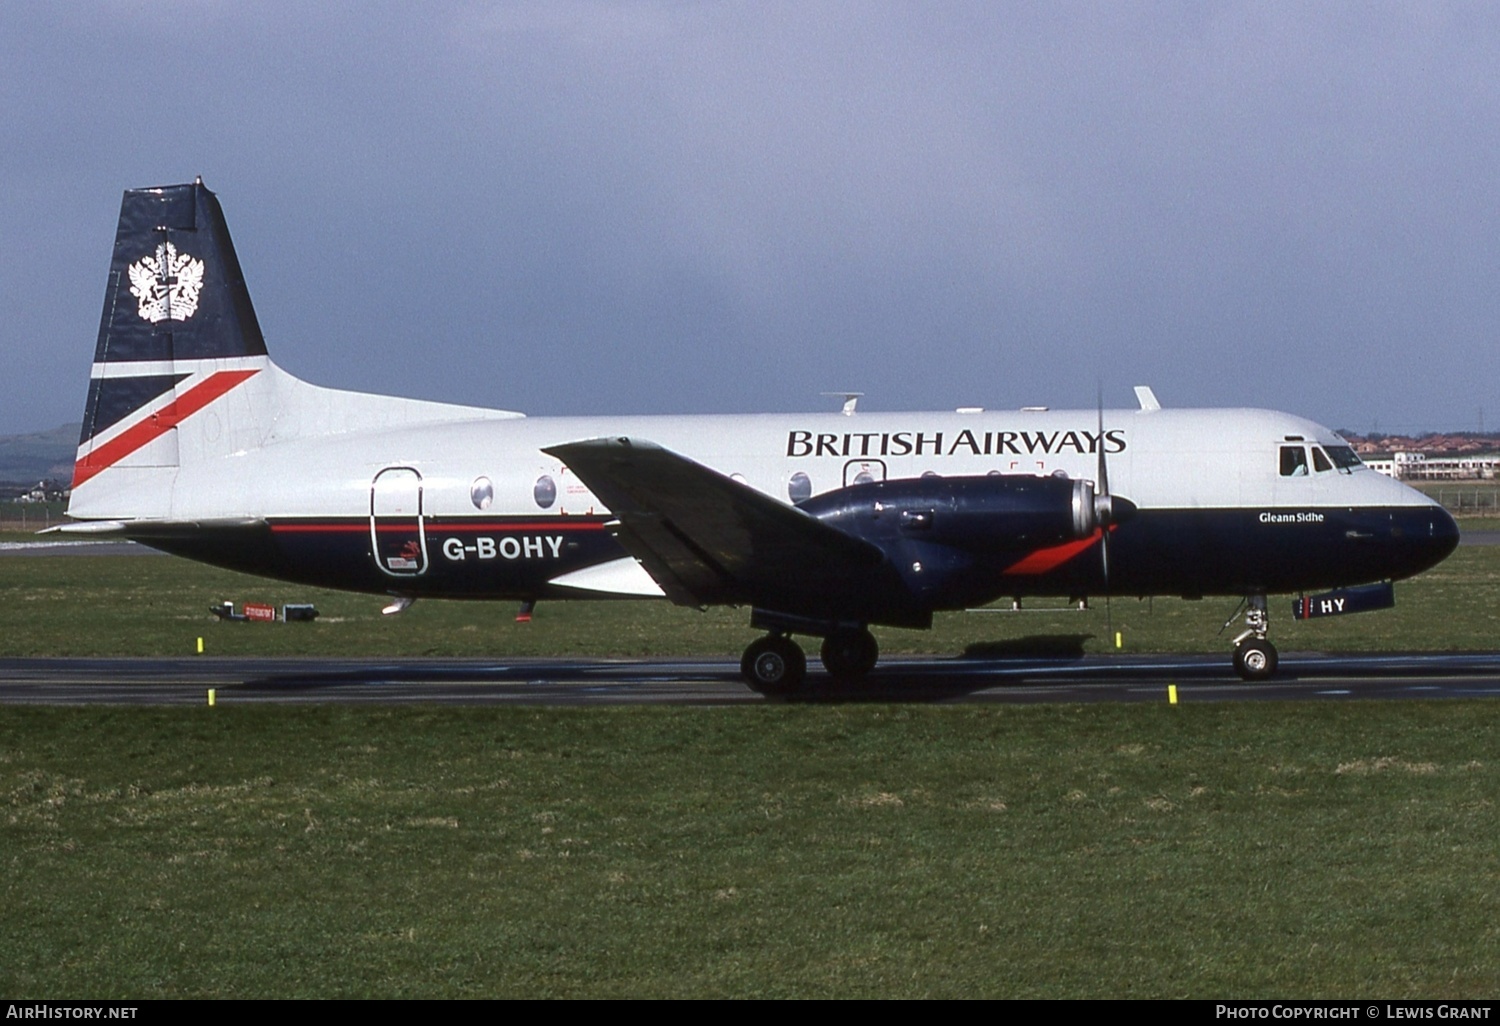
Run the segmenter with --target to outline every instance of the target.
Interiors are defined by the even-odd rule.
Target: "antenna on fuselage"
[[[822,396],[843,398],[842,415],[851,416],[855,414],[858,400],[864,396],[864,392],[841,391],[821,392]]]

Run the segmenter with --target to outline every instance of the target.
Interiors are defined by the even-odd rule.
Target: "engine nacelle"
[[[1004,575],[1007,569],[1038,550],[1091,538],[1102,528],[1129,517],[1136,507],[1118,496],[1098,496],[1092,482],[1059,476],[990,475],[981,477],[926,477],[855,485],[807,500],[800,508],[841,531],[861,538],[880,548],[906,586],[909,599],[919,607],[931,610],[979,605],[1013,592],[1016,583]],[[1071,574],[1082,572],[1085,586],[1095,574],[1093,562],[1084,567],[1072,566]]]
[[[900,538],[943,546],[977,556],[1025,551],[1089,537],[1103,524],[1119,521],[1134,508],[1126,499],[1097,497],[1093,482],[1060,476],[992,475],[965,477],[924,477],[854,485],[809,499],[800,508],[839,529],[885,547],[885,543]]]

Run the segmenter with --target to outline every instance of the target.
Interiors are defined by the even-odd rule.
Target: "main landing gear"
[[[1278,653],[1276,647],[1268,640],[1269,618],[1265,594],[1248,597],[1245,618],[1246,629],[1234,639],[1233,665],[1236,672],[1242,679],[1249,681],[1261,680],[1271,677],[1276,671],[1278,664]]]
[[[804,688],[806,673],[806,658],[802,648],[783,631],[774,631],[747,646],[741,661],[741,673],[753,688],[765,694],[793,694]],[[827,632],[820,653],[824,667],[835,680],[844,682],[862,679],[878,661],[878,645],[872,634],[863,627],[840,627]]]
[[[801,648],[788,636],[781,634],[770,634],[750,644],[745,650],[741,663],[741,675],[757,690],[765,694],[790,694],[800,689],[804,683],[806,670],[806,658]]]
[[[862,678],[872,670],[878,660],[878,645],[874,637],[866,628],[847,628],[834,631],[825,637],[820,650],[821,660],[828,672],[838,680],[856,680]]]

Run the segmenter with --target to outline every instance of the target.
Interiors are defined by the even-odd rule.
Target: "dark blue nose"
[[[1460,531],[1454,518],[1441,506],[1414,508],[1410,513],[1398,514],[1394,519],[1392,537],[1397,542],[1403,568],[1396,576],[1410,576],[1424,571],[1438,564],[1453,552],[1459,543]]]

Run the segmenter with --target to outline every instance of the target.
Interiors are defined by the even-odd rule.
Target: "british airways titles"
[[[1127,448],[1124,430],[1113,429],[1102,432],[1078,431],[974,431],[965,429],[955,433],[910,431],[878,432],[819,433],[795,429],[788,433],[786,457],[878,457],[914,455],[918,456],[1059,454],[1064,453],[1095,454],[1102,438],[1106,454],[1121,452]]]

